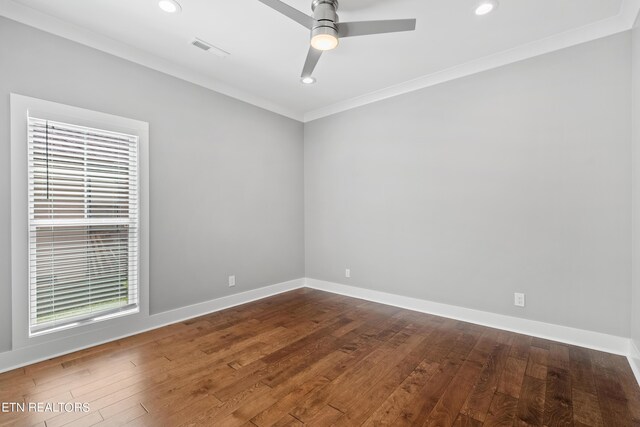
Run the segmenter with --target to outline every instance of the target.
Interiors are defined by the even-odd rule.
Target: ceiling
[[[639,0],[502,0],[498,10],[480,18],[473,13],[475,0],[341,0],[339,11],[341,21],[417,18],[417,30],[412,32],[343,39],[337,50],[324,54],[314,73],[318,83],[308,86],[300,84],[299,78],[309,44],[308,30],[255,0],[180,0],[182,13],[173,15],[162,12],[157,5],[157,0],[0,0],[0,14],[124,57],[300,120],[316,118],[327,114],[434,83],[610,34],[630,28],[640,6]],[[231,53],[226,59],[202,51],[189,44],[195,36]],[[283,0],[310,15],[310,0]]]

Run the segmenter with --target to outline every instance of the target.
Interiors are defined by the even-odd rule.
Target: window
[[[138,257],[138,233],[137,136],[69,124],[30,116],[28,120],[29,230],[29,251],[30,333],[35,333],[123,311],[137,309],[138,293],[137,261]]]
[[[107,337],[120,333],[133,325],[143,325],[148,315],[148,136],[148,123],[13,94],[11,98],[12,275],[13,347],[21,347],[86,333]]]

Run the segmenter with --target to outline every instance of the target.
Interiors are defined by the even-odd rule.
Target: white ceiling
[[[338,49],[324,54],[314,74],[319,81],[313,86],[301,86],[299,77],[308,49],[308,30],[255,0],[180,0],[183,12],[174,16],[159,10],[156,0],[0,0],[0,14],[94,46],[298,119],[313,118],[405,91],[508,62],[627,29],[631,26],[640,6],[638,0],[502,0],[500,6],[494,13],[480,18],[473,13],[474,0],[341,0],[339,12],[341,21],[405,18],[417,18],[417,31],[343,39]],[[224,59],[199,50],[189,44],[195,36],[232,53]],[[284,0],[289,4],[309,14],[311,0]]]

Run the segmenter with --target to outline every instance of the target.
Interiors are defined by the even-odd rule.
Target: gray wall
[[[632,83],[633,87],[632,91],[633,95],[632,125],[633,145],[633,246],[633,270],[632,293],[632,322],[631,335],[638,349],[640,349],[640,16],[632,32],[632,73],[633,79]]]
[[[303,195],[303,124],[163,74],[0,17],[0,296],[0,342],[0,352],[11,348],[10,265],[10,186],[9,93],[16,93],[146,121],[150,123],[150,266],[151,312],[155,313],[304,276]],[[227,275],[236,274],[237,285],[234,289],[227,286]]]
[[[151,309],[154,313],[304,276],[306,250],[306,276],[463,306],[625,336],[630,335],[631,231],[631,33],[621,34],[341,113],[303,125],[294,121],[58,37],[0,18],[0,167],[0,293],[10,294],[10,230],[9,93],[13,92],[150,122],[151,202]],[[0,301],[0,352],[11,348],[11,298]],[[515,291],[527,293],[527,307],[521,310],[511,304]],[[634,31],[634,62],[638,65],[639,31]],[[225,286],[229,274],[237,275],[237,288]],[[638,280],[634,282],[636,312],[640,312]],[[634,317],[634,335],[640,341],[640,317]],[[636,108],[635,144],[640,148]],[[352,279],[344,279],[344,268],[352,268]],[[640,246],[640,231],[633,240]]]
[[[305,206],[306,276],[450,304],[629,337],[630,321],[631,241],[630,32],[617,35],[414,92],[308,123],[305,127]],[[527,308],[513,307],[513,292],[526,292]],[[344,268],[351,268],[351,280],[344,277]]]

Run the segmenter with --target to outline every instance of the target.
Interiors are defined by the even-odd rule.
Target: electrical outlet
[[[351,277],[351,273],[350,269],[345,269],[345,276],[346,278],[350,278]]]
[[[235,286],[236,285],[235,276],[236,275],[232,275],[228,277],[228,286],[231,287]]]
[[[515,306],[524,307],[525,305],[525,294],[523,293],[514,293],[514,304]]]

